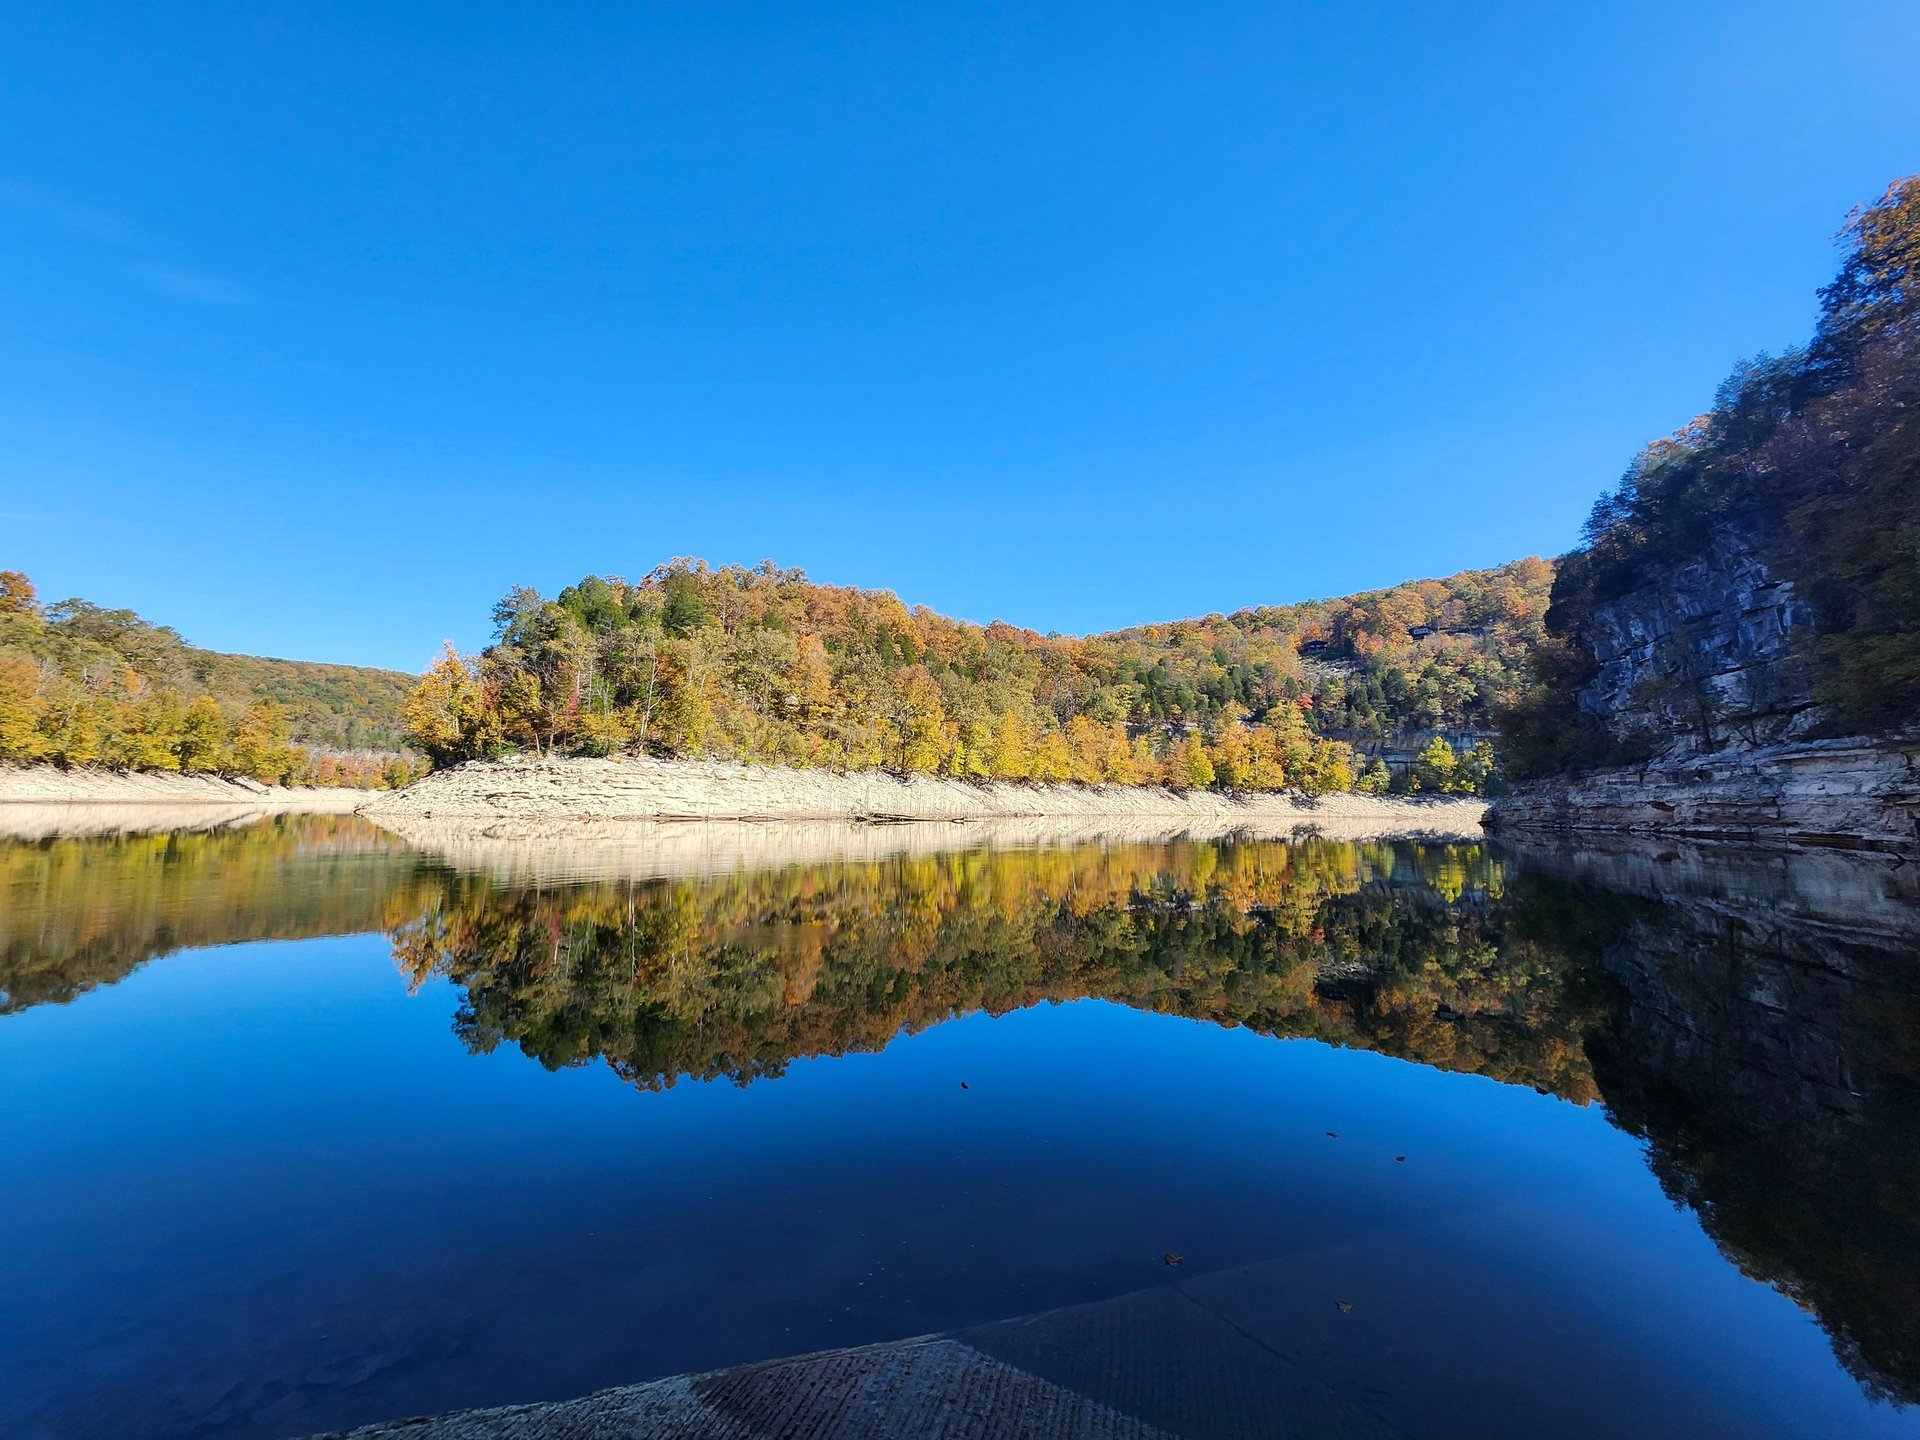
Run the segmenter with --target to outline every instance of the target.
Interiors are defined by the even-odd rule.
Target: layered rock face
[[[1812,609],[1794,593],[1793,583],[1769,571],[1750,521],[1723,528],[1701,557],[1595,611],[1583,637],[1599,663],[1595,677],[1579,694],[1580,707],[1616,737],[1670,758],[1804,738],[1820,723],[1807,672],[1792,651],[1794,632],[1812,624]]]
[[[1920,848],[1920,736],[1818,739],[1825,720],[1794,642],[1812,624],[1812,609],[1770,565],[1752,521],[1725,524],[1701,557],[1594,610],[1581,636],[1597,660],[1597,673],[1577,697],[1581,709],[1618,741],[1651,757],[1641,765],[1570,774],[1524,785],[1495,805],[1488,824],[1512,830],[1623,830],[1737,840],[1774,839],[1881,849]]]
[[[1618,830],[1685,837],[1750,841],[1774,840],[1895,851],[1920,848],[1920,740],[1852,740],[1797,741],[1771,746],[1730,745],[1714,753],[1661,758],[1640,767],[1606,769],[1530,783],[1498,801],[1489,814],[1489,828],[1522,832],[1546,830]]]

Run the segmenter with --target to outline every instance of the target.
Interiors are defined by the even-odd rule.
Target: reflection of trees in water
[[[394,932],[396,959],[414,980],[443,973],[467,992],[458,1026],[476,1050],[510,1040],[551,1067],[602,1058],[640,1087],[661,1088],[684,1076],[746,1080],[778,1074],[792,1058],[879,1049],[896,1036],[976,1009],[999,1014],[1041,1001],[1096,997],[1152,1010],[1370,1048],[1586,1099],[1593,1094],[1580,1042],[1584,1014],[1553,951],[1500,933],[1505,871],[1483,848],[1317,842],[1288,845],[1225,842],[960,853],[765,871],[707,880],[529,890],[456,879],[438,910]]]
[[[405,848],[355,816],[290,815],[242,827],[0,843],[0,1015],[47,1003],[63,1003],[96,986],[118,982],[147,960],[181,949],[262,940],[378,931],[427,905],[417,862]]]
[[[602,1058],[641,1088],[664,1088],[682,1076],[747,1080],[778,1074],[791,1058],[871,1049],[950,1016],[1088,996],[1283,1036],[1305,1036],[1543,1089],[1579,1102],[1601,1095],[1617,1123],[1648,1140],[1650,1161],[1670,1196],[1692,1207],[1734,1264],[1792,1297],[1826,1326],[1841,1362],[1875,1395],[1920,1399],[1920,1009],[1911,954],[1834,941],[1832,926],[1792,928],[1755,900],[1751,916],[1722,896],[1709,903],[1631,894],[1550,874],[1470,846],[1218,843],[1001,852],[804,867],[710,880],[532,890],[453,880],[436,910],[394,932],[396,958],[409,976],[447,975],[466,992],[457,1026],[475,1050],[510,1040],[551,1068]]]
[[[1722,861],[1689,853],[1584,879],[1581,871],[1460,845],[1224,842],[986,851],[789,867],[708,879],[528,886],[451,875],[350,817],[290,817],[245,829],[0,844],[0,1014],[69,999],[176,948],[385,929],[409,978],[448,977],[464,992],[456,1026],[475,1050],[512,1042],[550,1067],[604,1060],[641,1088],[663,1088],[682,1076],[748,1080],[778,1074],[793,1057],[868,1051],[950,1016],[1083,997],[1360,1048],[1606,1104],[1615,1122],[1646,1140],[1653,1171],[1738,1266],[1794,1298],[1827,1328],[1841,1361],[1876,1395],[1920,1401],[1920,967],[1898,923],[1911,904],[1881,895],[1869,924],[1848,925],[1844,906],[1804,916],[1778,904],[1787,875],[1758,871],[1747,902]],[[1689,865],[1716,886],[1693,896]]]

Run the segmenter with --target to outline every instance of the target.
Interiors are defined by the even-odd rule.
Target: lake
[[[959,826],[871,827],[843,836],[698,827],[578,841],[482,832],[405,842],[352,817],[286,817],[241,825],[0,840],[0,1433],[13,1437],[285,1437],[455,1407],[562,1398],[654,1377],[1178,1291],[1388,1435],[1920,1435],[1920,879],[1891,860],[1651,846],[1538,850],[1457,844],[1152,840],[990,847]],[[1140,1414],[1182,1434],[1183,1360],[1171,1350],[1141,1384]]]

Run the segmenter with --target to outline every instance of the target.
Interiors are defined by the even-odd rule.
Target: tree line
[[[677,558],[634,581],[591,575],[550,599],[520,587],[495,606],[493,642],[477,657],[446,650],[405,702],[408,735],[438,766],[518,751],[609,754],[628,749],[852,770],[879,768],[968,779],[1170,786],[1185,791],[1483,790],[1498,780],[1490,744],[1456,756],[1443,740],[1401,776],[1355,750],[1369,740],[1424,728],[1486,726],[1520,688],[1545,607],[1552,567],[1536,559],[1326,602],[1251,610],[1088,637],[1043,635],[998,621],[982,627],[904,604],[892,593],[821,584],[769,562],[750,568]]]
[[[306,671],[327,672],[353,669],[223,656],[193,650],[169,627],[151,624],[129,610],[110,610],[77,598],[44,605],[24,572],[0,571],[0,761],[251,778],[268,783],[376,788],[403,785],[426,770],[420,757],[395,750],[338,751],[305,741],[298,728],[302,713],[269,694],[233,684],[235,674],[253,674],[302,705],[314,698],[299,688]],[[340,715],[321,706],[322,724],[328,729]]]

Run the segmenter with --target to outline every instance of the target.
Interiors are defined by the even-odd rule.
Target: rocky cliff
[[[1821,722],[1806,669],[1792,643],[1813,622],[1811,609],[1766,561],[1767,546],[1755,520],[1730,522],[1717,531],[1698,560],[1671,569],[1613,601],[1594,608],[1580,638],[1591,650],[1598,668],[1577,698],[1581,709],[1621,743],[1670,758],[1805,738]]]
[[[1662,571],[1623,595],[1595,605],[1580,624],[1577,640],[1593,655],[1593,674],[1577,694],[1578,710],[1620,750],[1644,754],[1641,764],[1561,775],[1523,785],[1495,806],[1488,824],[1514,831],[1599,829],[1747,840],[1768,839],[1886,849],[1920,848],[1920,736],[1821,738],[1832,726],[1816,700],[1798,641],[1811,631],[1812,610],[1770,558],[1780,545],[1755,519],[1723,522],[1694,561]]]

